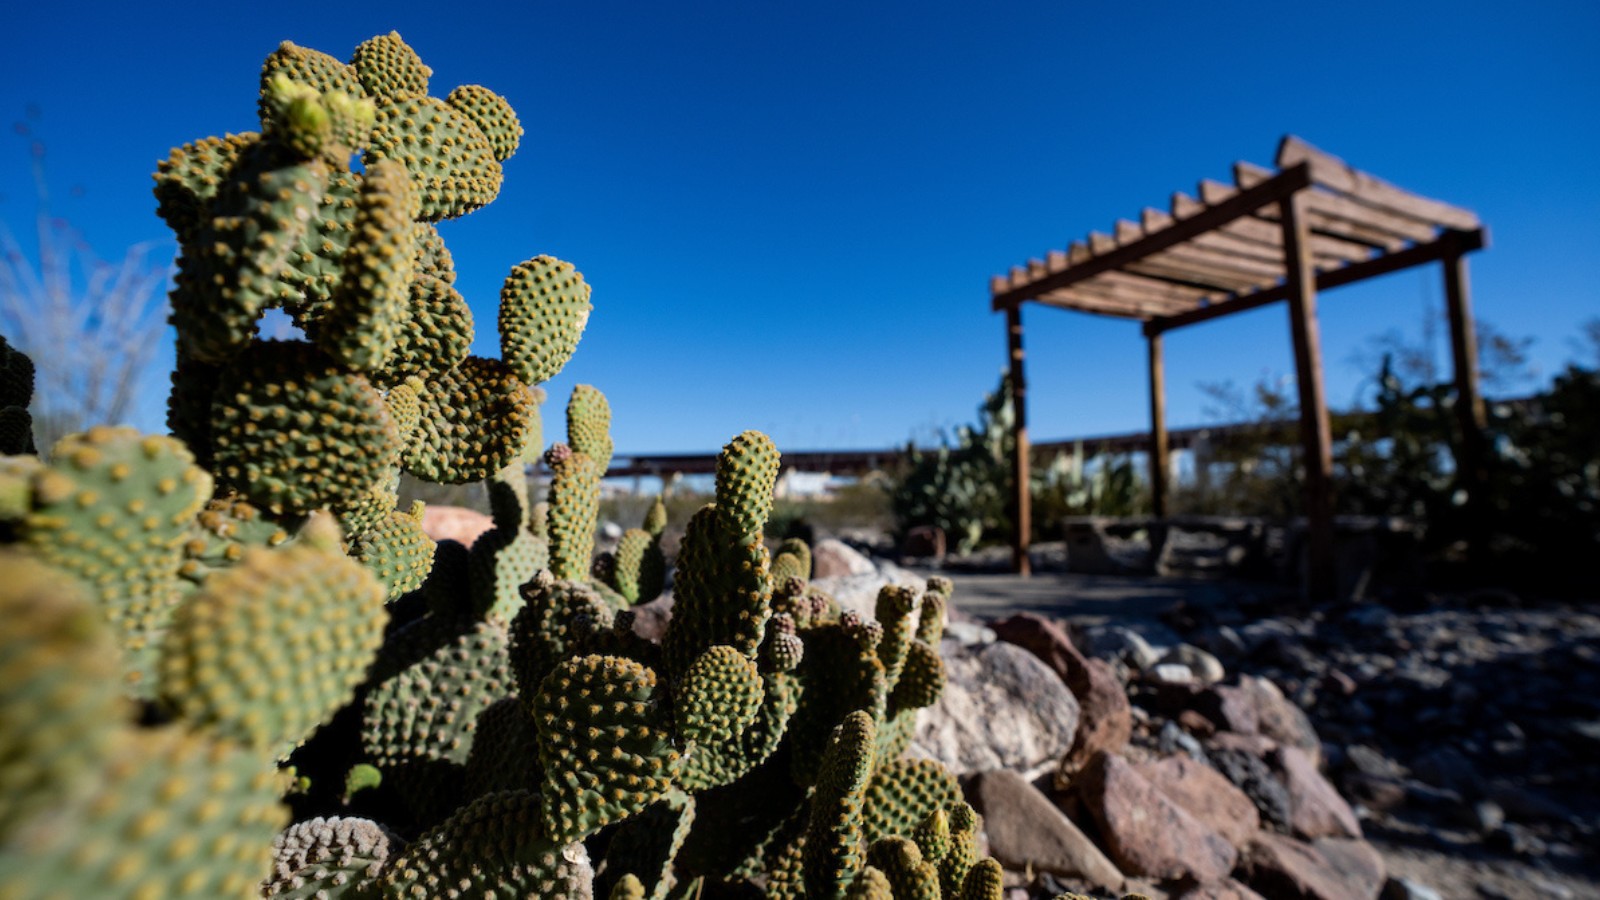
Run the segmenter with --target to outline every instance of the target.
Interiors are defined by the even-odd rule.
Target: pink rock
[[[1185,755],[1178,755],[1137,767],[1137,771],[1165,796],[1221,835],[1237,850],[1244,850],[1260,827],[1259,812],[1250,798],[1216,770]]]
[[[1188,882],[1179,886],[1170,896],[1174,900],[1265,900],[1259,893],[1231,878],[1219,882],[1201,883]]]
[[[1324,837],[1359,838],[1363,835],[1354,812],[1329,781],[1322,776],[1313,760],[1296,746],[1280,746],[1266,758],[1269,764],[1284,783],[1290,800],[1290,824],[1296,835],[1307,839]]]
[[[985,771],[977,776],[969,793],[974,806],[983,816],[988,839],[988,853],[1005,866],[1018,869],[1027,868],[1079,879],[1103,888],[1120,889],[1124,881],[1123,875],[1076,825],[1051,804],[1050,800],[1016,773],[1003,769]]]
[[[452,506],[430,505],[424,509],[422,524],[423,532],[435,541],[455,540],[469,547],[484,533],[493,527],[493,522],[487,514],[464,508]]]
[[[1260,733],[1281,743],[1296,746],[1303,751],[1317,764],[1321,764],[1321,743],[1308,716],[1282,693],[1276,684],[1265,678],[1244,675],[1240,677],[1240,686],[1253,698]]]
[[[1361,841],[1330,842],[1334,852],[1330,855],[1321,847],[1269,832],[1261,832],[1246,852],[1243,861],[1244,879],[1250,887],[1264,896],[1289,900],[1376,900],[1384,880],[1382,859],[1373,848]]]
[[[1238,854],[1228,840],[1160,792],[1121,757],[1101,752],[1092,758],[1076,782],[1082,799],[1094,818],[1112,859],[1125,873],[1167,879],[1190,877],[1200,882],[1219,881],[1232,870]]]

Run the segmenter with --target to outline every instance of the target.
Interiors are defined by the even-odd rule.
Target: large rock
[[[1116,753],[1126,745],[1131,734],[1131,709],[1125,692],[1110,665],[1102,660],[1087,658],[1078,651],[1063,628],[1043,616],[1022,612],[991,625],[1000,639],[1025,648],[1051,668],[1066,684],[1079,704],[1080,716],[1075,740],[1061,762],[1060,779],[1070,779],[1098,752]]]
[[[1000,769],[983,772],[975,778],[968,792],[975,809],[983,815],[990,855],[1006,867],[1019,870],[1028,869],[1081,879],[1104,889],[1121,890],[1125,877],[1079,828],[1027,781],[1012,771]]]
[[[1243,686],[1215,685],[1195,696],[1191,702],[1191,708],[1210,720],[1218,730],[1244,734],[1257,734],[1259,730],[1259,716],[1254,692]]]
[[[1358,838],[1362,836],[1359,822],[1351,808],[1329,781],[1322,776],[1313,760],[1297,747],[1282,744],[1267,756],[1268,763],[1284,785],[1289,797],[1290,826],[1296,835],[1308,839],[1325,837]]]
[[[1084,804],[1094,818],[1111,857],[1124,872],[1163,880],[1189,877],[1201,882],[1219,881],[1231,871],[1239,854],[1225,838],[1161,793],[1120,756],[1102,753],[1094,757],[1078,778],[1077,787]]]
[[[1381,858],[1371,846],[1362,841],[1326,840],[1312,844],[1264,831],[1260,833],[1245,854],[1242,867],[1246,883],[1264,896],[1289,900],[1376,900],[1384,882],[1384,867]]]
[[[926,580],[886,562],[876,567],[864,557],[844,544],[832,540],[832,542],[866,563],[866,571],[812,578],[811,584],[826,592],[838,602],[842,610],[852,610],[869,620],[874,619],[878,594],[885,585],[897,585],[920,589],[924,587]],[[821,564],[816,563],[816,572],[824,571]],[[960,603],[958,596],[953,602]],[[831,543],[824,540],[823,545]]]
[[[1177,755],[1137,767],[1137,771],[1159,791],[1203,823],[1219,833],[1237,850],[1244,850],[1260,827],[1260,818],[1254,802],[1215,769],[1184,755]]]
[[[1321,764],[1321,742],[1308,716],[1282,693],[1275,683],[1265,678],[1241,675],[1238,682],[1253,698],[1257,716],[1259,733],[1282,743],[1300,748],[1317,764]]]
[[[1220,882],[1201,883],[1189,882],[1182,883],[1170,894],[1171,900],[1264,900],[1260,894],[1232,878],[1228,878]]]
[[[998,768],[1026,771],[1053,764],[1073,743],[1080,710],[1070,691],[1048,667],[1025,650],[1004,642],[965,648],[953,641],[944,641],[941,648],[947,670],[947,684],[938,702],[921,712],[916,733],[909,754],[939,761],[958,775]]]
[[[462,507],[439,505],[429,505],[424,508],[422,527],[424,533],[435,541],[454,540],[470,548],[476,539],[493,527],[493,520],[486,514]]]
[[[875,574],[876,569],[870,558],[837,539],[826,539],[816,543],[812,549],[813,561],[813,580],[855,575],[866,575]]]

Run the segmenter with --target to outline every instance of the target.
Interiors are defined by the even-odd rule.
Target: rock
[[[996,634],[990,629],[973,622],[957,621],[947,623],[944,634],[946,638],[964,646],[971,646],[992,643],[997,640]]]
[[[1253,698],[1257,716],[1259,733],[1283,743],[1298,747],[1305,752],[1317,763],[1321,762],[1321,743],[1307,715],[1284,696],[1278,686],[1268,679],[1242,675],[1239,680],[1240,686],[1248,691]]]
[[[884,586],[894,584],[913,588],[920,591],[925,586],[925,579],[920,578],[907,571],[886,563],[879,569],[871,568],[871,562],[867,561],[868,571],[854,574],[845,574],[811,579],[811,584],[832,596],[843,610],[852,610],[869,620],[874,619],[878,594]],[[831,542],[862,559],[866,558],[837,540]]]
[[[633,630],[637,635],[655,643],[661,643],[671,618],[674,599],[669,592],[651,601],[631,607],[635,617],[633,621]]]
[[[1325,842],[1315,845],[1267,832],[1259,834],[1244,855],[1242,866],[1245,883],[1264,896],[1289,900],[1375,900],[1384,883],[1382,860],[1370,846],[1361,841]],[[1340,867],[1352,864],[1355,869],[1348,871]],[[1371,883],[1374,871],[1378,874],[1376,884]],[[1336,844],[1359,845],[1359,847],[1332,846]]]
[[[826,539],[816,543],[812,549],[813,563],[813,580],[834,578],[845,576],[876,574],[877,570],[872,561],[866,556],[840,541],[836,539]]]
[[[1289,798],[1290,827],[1296,835],[1309,839],[1325,837],[1360,838],[1361,834],[1359,822],[1348,804],[1321,774],[1309,756],[1295,746],[1280,746],[1267,757],[1269,763],[1283,783]]]
[[[1254,692],[1242,686],[1214,685],[1192,698],[1191,708],[1211,721],[1217,729],[1242,734],[1257,734],[1259,730],[1259,720]]]
[[[1221,681],[1226,677],[1226,673],[1220,661],[1213,655],[1200,648],[1184,642],[1172,648],[1161,658],[1160,663],[1175,663],[1188,667],[1200,683],[1210,685]]]
[[[1199,738],[1206,738],[1215,734],[1217,727],[1211,720],[1192,709],[1181,711],[1177,719],[1177,724],[1187,732]]]
[[[1201,882],[1218,881],[1231,871],[1239,854],[1227,840],[1159,791],[1122,757],[1103,753],[1094,756],[1075,784],[1079,793],[1094,818],[1111,857],[1125,873],[1163,879],[1191,877]]]
[[[1489,797],[1502,808],[1507,816],[1519,821],[1564,821],[1572,814],[1568,807],[1536,791],[1520,787],[1508,781],[1496,780],[1490,784],[1487,792]]]
[[[1385,884],[1380,895],[1381,900],[1443,900],[1442,896],[1436,891],[1429,887],[1411,879],[1391,877]]]
[[[1178,723],[1169,720],[1163,724],[1157,736],[1157,749],[1162,755],[1185,754],[1196,761],[1205,762],[1207,758],[1204,748],[1196,737],[1179,727]]]
[[[1051,874],[1080,878],[1094,885],[1112,890],[1120,890],[1125,877],[1079,828],[1028,782],[1014,772],[1000,769],[983,772],[974,779],[968,793],[972,804],[983,817],[989,843],[989,853],[1004,866],[1020,869],[1028,867]]]
[[[1411,769],[1418,778],[1432,785],[1462,794],[1476,794],[1482,781],[1471,761],[1460,751],[1449,745],[1441,745],[1411,761]]]
[[[1232,878],[1228,878],[1219,882],[1205,883],[1183,882],[1169,896],[1174,900],[1264,900],[1260,894]]]
[[[1225,777],[1209,766],[1184,756],[1172,756],[1156,762],[1136,767],[1136,771],[1161,793],[1218,833],[1237,850],[1244,850],[1260,826],[1259,813],[1252,801]]]
[[[1247,796],[1256,807],[1263,823],[1285,830],[1289,829],[1291,804],[1286,788],[1275,776],[1263,757],[1247,750],[1218,745],[1207,748],[1207,757],[1211,765]]]
[[[477,538],[493,527],[493,520],[486,514],[462,507],[439,505],[429,505],[424,508],[422,524],[423,532],[435,541],[454,540],[470,548]]]
[[[1137,671],[1144,671],[1156,665],[1161,655],[1137,632],[1122,626],[1107,626],[1089,630],[1088,635],[1090,653],[1097,657],[1118,659]]]
[[[1150,669],[1150,675],[1155,681],[1165,684],[1187,685],[1196,683],[1197,679],[1194,673],[1188,666],[1176,663],[1159,663]]]
[[[946,640],[942,646],[948,681],[938,702],[921,713],[910,754],[938,760],[957,774],[1000,768],[1028,771],[1044,764],[1053,765],[1072,744],[1078,724],[1079,706],[1069,690],[1045,664],[1021,648],[1004,642],[969,648]]]
[[[1125,692],[1110,665],[1102,660],[1083,657],[1061,626],[1037,614],[1022,613],[993,623],[994,632],[1000,639],[1025,648],[1057,673],[1078,701],[1080,714],[1075,740],[1062,760],[1058,778],[1062,783],[1078,772],[1096,752],[1119,752],[1127,743],[1131,734],[1131,709]]]

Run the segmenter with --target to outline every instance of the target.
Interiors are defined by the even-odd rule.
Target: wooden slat
[[[1084,298],[1086,302],[1080,308],[1088,312],[1104,312],[1114,315],[1133,314],[1143,318],[1159,315],[1173,315],[1199,307],[1203,302],[1196,297],[1186,297],[1175,294],[1169,285],[1147,279],[1121,281],[1107,280],[1102,276],[1039,296],[1039,300],[1053,305],[1070,307],[1078,298]]]
[[[1413,218],[1439,227],[1467,230],[1478,228],[1481,224],[1477,215],[1468,210],[1412,193],[1352,167],[1341,159],[1325,152],[1290,134],[1280,142],[1276,162],[1280,169],[1300,163],[1310,164],[1313,181],[1328,189],[1342,193],[1359,202],[1384,210]]]
[[[1378,230],[1345,224],[1333,236],[1341,239],[1365,245],[1370,248],[1386,251],[1397,250],[1405,245],[1405,239]],[[1206,179],[1199,182],[1199,193],[1203,202],[1210,204],[1218,203],[1238,194],[1240,189],[1230,185]],[[1277,229],[1278,215],[1275,207],[1262,207],[1254,213],[1254,218],[1266,223],[1269,228]],[[1317,223],[1325,225],[1325,220],[1319,219]],[[1327,232],[1317,232],[1314,227],[1313,235]],[[1235,228],[1237,223],[1230,223]]]
[[[1165,266],[1169,265],[1177,267],[1192,266],[1198,276],[1209,273],[1229,277],[1243,278],[1255,283],[1263,279],[1274,280],[1281,276],[1281,265],[1244,258],[1230,254],[1217,252],[1196,244],[1197,238],[1174,246],[1151,256],[1149,261]],[[1115,236],[1120,246],[1125,246],[1160,229],[1146,230],[1140,225],[1127,220],[1117,220]]]
[[[1315,287],[1319,292],[1439,260],[1477,250],[1485,246],[1486,238],[1483,229],[1469,232],[1446,231],[1438,240],[1317,274]],[[1162,332],[1279,302],[1288,297],[1286,285],[1278,285],[1257,292],[1171,316],[1153,320],[1144,326],[1147,333]]]
[[[1173,226],[1128,245],[1095,256],[1081,264],[1048,276],[1034,284],[1016,286],[992,297],[992,309],[1004,309],[1044,292],[1090,278],[1105,271],[1125,267],[1132,262],[1149,256],[1278,201],[1309,185],[1309,168],[1293,167],[1281,172],[1265,183],[1245,191],[1193,217],[1177,222]]]
[[[1165,314],[1169,308],[1139,301],[1122,300],[1098,295],[1080,283],[1071,287],[1058,289],[1035,298],[1035,302],[1048,306],[1087,313],[1146,321]]]
[[[1189,306],[1222,298],[1227,292],[1215,290],[1204,290],[1149,278],[1128,272],[1111,270],[1080,283],[1098,285],[1111,285],[1126,289],[1129,293],[1145,296],[1157,301]]]
[[[1271,264],[1281,269],[1282,255],[1274,246],[1244,239],[1218,231],[1211,231],[1193,238],[1183,246],[1206,248],[1229,255]],[[1142,212],[1140,224],[1149,233],[1174,223],[1174,215],[1147,206]]]
[[[1308,226],[1316,227],[1320,218],[1323,229],[1354,225],[1385,232],[1413,241],[1421,242],[1433,239],[1439,230],[1435,225],[1387,212],[1323,190],[1307,191],[1303,208],[1308,214]],[[1272,171],[1246,163],[1235,163],[1234,173],[1236,185],[1242,190],[1260,183],[1273,175]]]
[[[1253,217],[1245,217],[1226,224],[1211,234],[1218,237],[1268,248],[1275,259],[1282,260],[1281,230],[1274,225]],[[1329,267],[1369,258],[1374,248],[1368,245],[1347,240],[1313,233],[1311,243],[1315,257],[1319,264]],[[1205,204],[1178,191],[1173,196],[1171,207],[1175,216],[1186,217],[1206,208]],[[1230,196],[1235,192],[1231,187],[1211,182]]]
[[[1215,291],[1236,292],[1257,288],[1262,281],[1247,275],[1205,269],[1188,264],[1178,264],[1160,261],[1152,256],[1125,265],[1123,270],[1178,284]]]

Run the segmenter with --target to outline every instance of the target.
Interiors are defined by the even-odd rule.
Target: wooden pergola
[[[1482,480],[1484,409],[1479,389],[1465,254],[1486,246],[1486,232],[1473,212],[1408,192],[1361,171],[1291,135],[1279,143],[1276,171],[1244,162],[1234,163],[1232,184],[1201,180],[1197,197],[1174,193],[1168,211],[1146,208],[1138,221],[1119,220],[1112,234],[1097,233],[991,280],[992,309],[1005,311],[1011,377],[1016,393],[1017,438],[1014,471],[1015,571],[1027,575],[1031,513],[1028,491],[1029,459],[1021,307],[1027,303],[1140,320],[1148,342],[1151,428],[1149,458],[1155,516],[1166,517],[1168,464],[1162,338],[1167,331],[1286,300],[1296,365],[1305,474],[1310,586],[1314,596],[1325,596],[1333,584],[1333,513],[1331,439],[1316,311],[1317,292],[1432,262],[1442,263],[1462,437],[1456,466],[1470,485]]]

